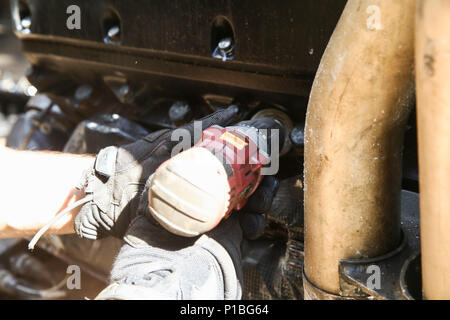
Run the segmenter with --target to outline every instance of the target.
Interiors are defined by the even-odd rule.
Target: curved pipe
[[[410,112],[413,95],[414,31],[415,0],[349,0],[321,61],[312,90],[306,119],[305,168],[305,273],[309,281],[322,290],[336,295],[340,294],[338,268],[340,259],[372,258],[385,254],[400,244],[400,210],[402,149],[405,126]]]
[[[419,2],[417,14],[416,49],[417,105],[419,152],[420,197],[421,215],[421,235],[422,283],[424,298],[429,299],[450,299],[450,2],[446,0],[428,0]]]

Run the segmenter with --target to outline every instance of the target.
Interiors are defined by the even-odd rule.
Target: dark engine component
[[[267,0],[258,3],[229,0],[215,1],[207,5],[202,1],[151,2],[142,0],[124,1],[101,0],[97,1],[79,0],[61,0],[35,1],[13,0],[13,15],[17,28],[16,33],[22,40],[24,53],[31,63],[59,74],[63,74],[78,82],[89,82],[93,84],[101,80],[113,87],[133,82],[135,94],[146,85],[154,96],[164,92],[166,96],[196,98],[209,94],[231,97],[246,101],[264,101],[299,108],[305,108],[313,78],[323,52],[345,4],[345,0],[319,0],[274,2]],[[66,25],[68,14],[53,14],[57,12],[65,13],[69,5],[77,5],[81,11],[80,29],[68,29]],[[223,39],[231,39],[233,59],[217,59],[212,55]],[[51,84],[57,82],[35,78],[31,82],[42,92],[54,89]],[[23,19],[27,20],[27,28],[20,27]],[[45,88],[39,81],[50,84]],[[111,42],[109,32],[116,39]]]

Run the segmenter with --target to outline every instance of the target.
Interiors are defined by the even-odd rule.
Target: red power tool
[[[161,225],[174,234],[190,237],[196,236],[212,229],[234,209],[239,210],[244,206],[248,198],[257,188],[262,178],[261,168],[269,162],[274,139],[277,140],[279,148],[284,140],[284,129],[281,123],[269,118],[260,118],[241,122],[234,126],[223,128],[215,125],[203,131],[201,141],[191,148],[173,157],[162,164],[155,172],[151,178],[149,192],[149,208],[152,215]]]

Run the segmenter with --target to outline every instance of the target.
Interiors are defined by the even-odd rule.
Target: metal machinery
[[[14,31],[22,45],[22,52],[31,65],[25,76],[38,92],[27,102],[6,143],[18,149],[55,150],[77,153],[95,153],[104,146],[125,144],[159,128],[172,128],[231,104],[241,106],[246,119],[270,115],[288,123],[289,133],[280,160],[280,189],[268,216],[264,237],[244,244],[244,299],[422,299],[421,278],[416,117],[414,81],[414,33],[416,1],[325,0],[269,1],[199,0],[156,1],[136,0],[11,0],[11,8]],[[114,238],[91,242],[72,236],[48,236],[40,242],[36,255],[52,257],[51,269],[58,263],[79,265],[103,287],[120,242]],[[0,262],[23,251],[22,241],[17,240],[0,249]],[[80,28],[67,26],[71,5],[77,5],[80,13]],[[378,271],[382,275],[378,282],[372,280]],[[84,295],[94,297],[96,288]]]

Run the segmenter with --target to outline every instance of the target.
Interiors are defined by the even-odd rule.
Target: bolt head
[[[32,17],[28,16],[26,17],[25,17],[20,21],[21,25],[24,29],[29,29],[31,26],[31,18]]]
[[[218,44],[219,49],[223,50],[227,50],[228,49],[232,46],[232,39],[230,38],[224,38],[226,39],[222,39]]]
[[[81,101],[89,99],[93,91],[93,90],[92,86],[88,85],[82,85],[78,87],[75,92],[75,99],[79,101]]]
[[[169,112],[169,118],[174,122],[187,121],[187,120],[191,113],[191,109],[188,103],[187,103],[183,101],[177,101],[170,107]]]
[[[115,42],[120,40],[120,27],[118,26],[114,26],[110,28],[107,33],[108,37],[110,40]]]

